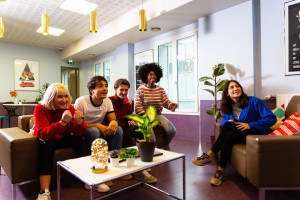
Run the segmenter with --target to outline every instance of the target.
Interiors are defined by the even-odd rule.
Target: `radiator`
[[[297,95],[299,96],[300,94],[276,94],[276,107],[278,107],[282,105],[282,104],[286,105],[284,107],[286,108],[290,100],[293,96]]]

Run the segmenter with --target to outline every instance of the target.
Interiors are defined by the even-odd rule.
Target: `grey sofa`
[[[241,175],[257,188],[259,193],[259,199],[265,199],[265,190],[300,190],[300,175],[299,171],[300,167],[300,136],[280,136],[258,135],[252,135],[247,137],[246,144],[237,144],[233,146],[231,156],[230,165]],[[294,96],[289,103],[286,109],[285,114],[286,118],[296,112],[300,115],[300,96]],[[215,132],[215,137],[218,138],[218,132]]]

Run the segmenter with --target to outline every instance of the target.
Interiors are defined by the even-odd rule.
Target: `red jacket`
[[[87,128],[87,127],[84,121],[79,125],[77,125],[75,119],[73,119],[64,127],[60,125],[60,121],[62,117],[62,115],[65,110],[47,110],[43,105],[39,104],[35,107],[34,112],[35,121],[34,134],[35,136],[41,138],[42,140],[61,139],[67,136],[72,133],[73,135],[78,136],[84,135]],[[72,115],[74,115],[75,109],[71,104],[69,108],[69,109]]]

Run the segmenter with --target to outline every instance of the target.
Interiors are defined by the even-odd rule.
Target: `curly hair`
[[[102,76],[94,76],[94,78],[93,76],[87,84],[87,87],[89,91],[89,94],[92,95],[92,92],[91,94],[90,89],[95,89],[97,83],[101,81],[105,81],[106,83],[107,84],[108,84],[107,80]]]
[[[138,72],[138,76],[139,76],[143,83],[147,84],[147,78],[148,74],[152,71],[154,72],[157,78],[156,81],[157,84],[163,76],[163,72],[161,67],[156,63],[148,63],[143,65],[142,65],[139,70]]]
[[[221,109],[223,113],[227,114],[231,114],[233,112],[232,109],[232,105],[231,107],[232,102],[231,98],[228,95],[228,88],[230,83],[233,82],[239,85],[241,89],[241,95],[239,99],[239,102],[240,106],[242,109],[248,106],[248,95],[244,92],[242,87],[239,82],[238,82],[235,80],[230,80],[228,81],[227,81],[223,89],[222,96],[221,105]]]

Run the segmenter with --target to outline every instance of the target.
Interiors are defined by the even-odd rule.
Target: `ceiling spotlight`
[[[151,27],[151,31],[153,32],[157,32],[161,31],[161,28],[159,27]]]
[[[4,24],[3,19],[4,18],[0,17],[0,38],[4,37]]]
[[[41,33],[44,35],[49,35],[49,15],[45,13],[42,14],[41,25]]]
[[[89,14],[89,21],[90,19],[89,28],[90,32],[95,33],[97,32],[97,15],[96,11],[91,11]]]

